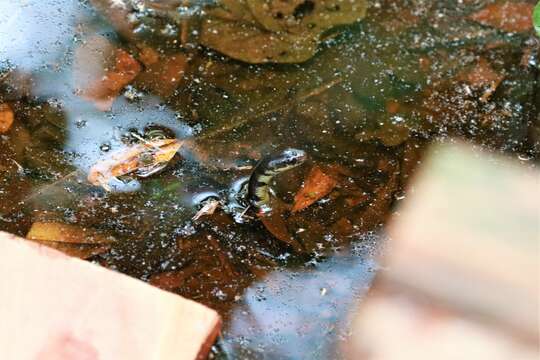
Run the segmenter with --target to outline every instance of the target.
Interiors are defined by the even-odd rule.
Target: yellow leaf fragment
[[[108,236],[90,228],[82,227],[77,225],[54,222],[35,222],[32,225],[27,235],[27,239],[42,242],[49,242],[79,244],[109,244],[115,240],[112,236]]]

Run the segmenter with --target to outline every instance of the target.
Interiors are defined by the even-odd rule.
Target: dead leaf
[[[533,29],[532,14],[534,6],[532,3],[520,2],[506,2],[504,3],[494,3],[487,6],[481,10],[471,15],[469,18],[484,25],[494,27],[509,32],[525,32]]]
[[[463,72],[457,76],[458,80],[466,82],[474,88],[481,88],[485,87],[487,88],[481,98],[482,101],[487,101],[499,85],[504,78],[504,76],[494,70],[486,59],[480,58],[475,66]]]
[[[283,217],[283,214],[278,211],[274,211],[266,215],[259,217],[266,229],[275,237],[279,240],[291,246],[296,252],[301,253],[305,252],[304,247],[290,234],[288,230],[287,225]]]
[[[337,184],[337,182],[335,178],[326,174],[318,167],[314,166],[308,175],[302,187],[295,197],[294,203],[291,212],[301,211],[320,199],[327,195],[334,189]]]
[[[83,97],[94,102],[99,109],[103,111],[110,109],[111,105],[122,89],[132,81],[133,81],[142,69],[138,61],[123,49],[116,49],[115,54],[115,63],[112,70],[107,71],[104,76],[90,83],[87,88],[82,90]]]
[[[170,291],[183,285],[186,279],[200,271],[200,269],[195,266],[191,266],[187,268],[177,271],[172,271],[160,273],[152,276],[149,281],[152,285],[162,289]]]
[[[185,82],[184,74],[187,70],[188,64],[187,56],[183,53],[179,53],[171,55],[164,55],[157,58],[147,50],[141,54],[146,62],[147,68],[137,77],[136,86],[147,89],[152,92],[163,97],[171,96],[176,89]]]
[[[75,244],[109,244],[115,240],[112,236],[108,236],[93,229],[79,226],[77,225],[54,222],[35,222],[32,225],[27,235],[27,239],[42,242],[68,243]]]
[[[111,190],[107,183],[113,178],[131,173],[141,169],[157,169],[159,166],[164,165],[172,159],[182,145],[182,142],[176,139],[161,139],[159,140],[149,141],[131,146],[120,150],[111,154],[107,159],[99,161],[93,165],[89,172],[87,179],[91,184],[102,187],[107,191]],[[156,172],[152,170],[148,173]]]
[[[57,250],[69,256],[78,258],[83,259],[87,259],[93,256],[101,254],[107,252],[110,248],[110,246],[105,244],[103,245],[74,244],[75,243],[65,243],[50,241],[44,241],[30,240],[38,244],[52,248]]]
[[[0,134],[7,133],[5,132],[9,131],[14,121],[14,115],[13,111],[9,105],[10,104],[4,103],[0,103]]]

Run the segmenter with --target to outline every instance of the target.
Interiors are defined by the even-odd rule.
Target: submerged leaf
[[[75,225],[56,222],[34,222],[27,235],[27,239],[43,242],[71,243],[74,244],[107,244],[113,242],[114,238],[110,236],[107,236],[92,229]]]
[[[303,62],[311,58],[316,52],[323,33],[327,30],[340,25],[350,24],[363,18],[367,8],[367,2],[363,0],[356,1],[340,0],[296,0],[289,2],[266,0],[256,0],[238,1],[228,0],[217,5],[217,7],[208,9],[208,17],[203,20],[201,30],[200,43],[235,59],[251,63],[294,63]]]
[[[269,32],[258,27],[250,23],[245,23],[211,18],[203,21],[200,40],[201,44],[221,52],[224,54],[236,59],[251,63],[263,63],[268,62],[291,63],[302,62],[307,60],[313,56],[316,51],[318,42],[318,36],[295,35]]]
[[[293,207],[291,211],[294,212],[301,211],[330,193],[334,189],[337,184],[337,182],[335,178],[324,173],[319,167],[315,166],[311,170],[306,179],[300,191],[296,194]]]
[[[0,134],[6,133],[10,129],[12,125],[14,120],[14,116],[13,111],[9,105],[10,104],[4,103],[0,103]]]
[[[509,32],[524,32],[529,31],[532,27],[532,14],[534,5],[526,2],[506,2],[502,3],[496,3],[488,5],[481,10],[475,13],[470,16],[471,19],[485,25],[497,28]]]

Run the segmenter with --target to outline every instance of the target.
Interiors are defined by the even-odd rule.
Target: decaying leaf
[[[90,228],[82,227],[77,225],[54,222],[34,222],[26,237],[27,239],[42,245],[48,246],[64,253],[69,256],[85,259],[105,252],[110,249],[110,244],[115,241],[114,237],[102,233]]]
[[[142,66],[127,51],[120,49],[116,49],[114,53],[115,60],[113,68],[105,73],[105,75],[88,83],[82,91],[82,96],[87,99],[93,101],[98,108],[103,111],[110,109],[111,105],[122,89],[132,81],[133,81],[142,69]]]
[[[96,245],[65,243],[50,241],[44,241],[30,240],[37,243],[57,250],[69,256],[70,256],[82,259],[87,259],[93,256],[101,254],[106,252],[110,249],[110,245],[106,244]]]
[[[237,1],[229,0],[218,3],[216,7],[207,10],[208,17],[203,19],[199,41],[204,45],[221,52],[233,58],[251,63],[263,63],[267,62],[284,63],[294,63],[303,62],[314,56],[323,33],[330,28],[340,25],[350,24],[363,18],[367,8],[367,1],[331,0],[296,0],[288,2],[277,0],[257,0]]]
[[[530,30],[533,28],[532,15],[534,6],[532,3],[522,2],[496,2],[485,7],[481,10],[471,15],[469,18],[484,25],[494,27],[509,32],[525,32]]]
[[[295,197],[294,204],[291,211],[294,212],[301,211],[320,199],[327,195],[334,189],[337,184],[337,182],[335,178],[324,173],[318,166],[314,166],[308,175],[302,187]]]
[[[115,240],[112,236],[107,236],[90,228],[82,227],[77,225],[54,222],[35,222],[32,225],[27,235],[27,239],[43,242],[53,242],[60,243],[83,244],[92,245],[101,244],[109,244]]]
[[[283,214],[278,211],[274,211],[269,214],[265,216],[260,217],[260,219],[267,230],[279,240],[291,246],[296,252],[300,253],[305,252],[305,250],[301,243],[293,237],[290,233],[287,228],[287,224],[283,218]]]
[[[307,60],[313,56],[317,48],[318,41],[318,37],[314,36],[296,35],[291,34],[273,33],[263,30],[255,25],[248,23],[242,23],[217,19],[206,19],[202,25],[202,30],[200,40],[203,45],[217,50],[233,58],[251,63],[263,63],[267,62],[290,63],[302,62]]]
[[[14,119],[14,115],[13,111],[9,105],[10,104],[4,103],[0,103],[0,134],[6,133],[11,127],[13,123]]]
[[[163,97],[168,97],[173,94],[174,90],[184,83],[184,74],[188,66],[187,56],[182,53],[177,53],[172,55],[162,56],[157,54],[150,48],[144,48],[141,54],[141,60],[145,61],[146,69],[136,78],[136,85],[149,90]]]
[[[105,190],[110,191],[109,181],[114,178],[124,175],[132,173],[137,171],[139,177],[146,177],[162,169],[175,155],[182,145],[182,142],[176,139],[160,139],[137,144],[120,150],[112,154],[107,158],[96,163],[90,170],[87,178],[90,183],[94,185],[103,187]]]
[[[337,0],[293,0],[289,1],[277,0],[245,0],[251,13],[259,24],[261,24],[266,30],[276,32],[284,32],[296,34],[304,34],[307,32],[319,34],[328,29],[335,26],[350,24],[364,17],[367,9],[367,2],[363,1]]]
[[[481,98],[482,101],[487,101],[491,95],[497,88],[505,76],[494,70],[486,59],[480,58],[476,64],[471,68],[466,70],[457,76],[458,80],[465,81],[474,88],[487,88]]]

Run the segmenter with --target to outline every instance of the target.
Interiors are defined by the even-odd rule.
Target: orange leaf
[[[14,114],[10,106],[6,103],[0,103],[0,134],[5,133],[10,129],[13,123],[14,119]]]
[[[318,167],[314,166],[308,175],[300,191],[296,194],[294,204],[291,211],[296,212],[304,209],[328,194],[335,188],[337,182],[333,177],[326,174]]]
[[[514,2],[507,2],[505,3],[496,3],[486,6],[481,10],[471,15],[469,18],[482,24],[500,29],[509,32],[525,32],[531,30],[533,26],[532,19],[532,15],[534,4],[523,2],[512,3]]]
[[[103,188],[109,191],[108,183],[112,178],[128,174],[137,170],[143,167],[147,167],[154,164],[165,163],[172,159],[182,145],[182,142],[175,139],[162,139],[134,145],[120,150],[111,154],[107,159],[100,161],[93,165],[89,172],[87,179],[91,184],[104,187]],[[148,164],[148,160],[142,159],[151,154],[152,160],[152,164]]]
[[[123,88],[131,82],[139,73],[142,69],[142,67],[137,60],[124,50],[120,49],[116,49],[115,54],[115,64],[113,69],[108,71],[102,78],[91,83],[89,87],[82,92],[87,99],[94,101],[97,107],[101,110],[105,110],[109,109],[112,103],[121,90]]]

